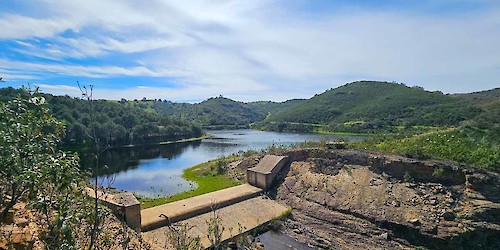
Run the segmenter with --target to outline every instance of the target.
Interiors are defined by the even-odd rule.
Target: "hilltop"
[[[253,128],[276,131],[311,132],[361,132],[366,133],[395,132],[399,129],[406,127],[453,127],[460,126],[463,122],[495,110],[500,104],[499,100],[500,90],[496,89],[468,94],[444,94],[439,91],[429,91],[417,86],[410,87],[403,84],[391,82],[359,81],[328,90],[309,99],[294,99],[283,102],[261,101],[245,103],[220,96],[210,98],[199,103],[177,103],[165,100],[151,101],[139,101],[137,106],[163,114],[170,115],[182,120],[196,123],[205,128],[214,129]]]
[[[152,109],[161,114],[171,115],[178,118],[199,124],[205,128],[217,129],[234,128],[247,128],[252,124],[263,120],[270,114],[277,113],[292,107],[305,100],[297,99],[290,100],[283,102],[261,101],[245,103],[220,96],[218,97],[213,97],[199,103],[192,104],[186,103],[176,103],[168,101],[162,101],[150,102],[149,105]]]
[[[124,113],[133,114],[149,124],[156,122],[160,129],[177,127],[169,137],[174,137],[187,131],[184,127],[189,127],[195,134],[199,134],[199,127],[206,129],[219,129],[252,128],[275,131],[306,132],[337,132],[376,133],[397,132],[404,128],[425,129],[437,127],[458,127],[469,121],[482,128],[498,127],[497,122],[500,118],[500,88],[467,94],[444,94],[438,91],[428,91],[420,87],[391,82],[359,81],[328,90],[309,99],[294,99],[283,102],[261,101],[245,103],[220,96],[210,98],[199,103],[178,103],[165,100],[149,100],[145,99],[129,101],[123,99],[119,102],[102,100],[98,102],[105,112],[114,109],[119,111],[106,113],[107,117],[101,117],[103,122],[116,127],[118,132],[123,134],[123,138],[128,137],[122,127],[127,128],[126,124],[113,115],[122,114],[124,109],[131,110]],[[81,117],[71,111],[80,105],[77,99],[68,97],[57,97],[47,94],[49,101],[54,103],[53,111],[57,118],[67,121],[70,135],[72,126],[78,131],[79,124],[85,124]],[[16,92],[12,88],[2,89],[1,101],[12,98]],[[144,122],[139,122],[135,125],[144,127]],[[160,117],[169,117],[162,118],[163,124],[158,124]],[[128,134],[134,132],[128,127]],[[142,131],[138,127],[136,132]]]
[[[290,124],[313,124],[328,125],[323,130],[332,131],[371,132],[385,130],[395,126],[458,126],[460,122],[473,118],[482,112],[481,108],[456,96],[446,95],[438,91],[427,91],[418,86],[410,87],[402,84],[387,82],[360,81],[347,84],[337,88],[328,90],[284,111],[270,116],[261,126],[267,129],[276,130],[287,130]],[[281,127],[272,126],[279,122]]]

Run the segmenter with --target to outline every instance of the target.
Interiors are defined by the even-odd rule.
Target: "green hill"
[[[283,102],[261,101],[254,102],[250,102],[246,104],[249,107],[253,109],[260,114],[262,114],[266,116],[266,117],[280,112],[291,108],[307,100],[303,99],[292,99]]]
[[[326,131],[369,132],[401,126],[456,126],[461,122],[476,116],[481,112],[480,108],[451,95],[446,95],[438,91],[432,92],[427,91],[420,87],[409,87],[403,84],[384,82],[360,81],[347,84],[327,91],[286,110],[269,116],[259,127],[272,130],[287,130],[291,126],[297,127],[298,124],[314,126],[322,125],[322,129]],[[307,130],[307,126],[299,128]]]
[[[161,114],[173,115],[178,118],[200,124],[205,128],[219,129],[228,128],[248,128],[250,124],[264,120],[270,113],[276,113],[291,107],[304,100],[295,99],[280,103],[268,101],[264,101],[245,103],[236,101],[222,97],[214,97],[196,104],[180,103],[176,103],[168,101],[158,102],[151,103],[151,108]]]
[[[199,126],[167,115],[160,115],[153,110],[145,109],[135,102],[120,102],[104,100],[94,100],[94,119],[97,137],[103,145],[118,146],[129,144],[144,144],[183,139],[202,136],[203,132]],[[80,146],[90,142],[89,138],[86,132],[90,131],[91,123],[91,119],[88,107],[87,102],[78,98],[72,98],[68,96],[54,96],[50,94],[41,94],[45,99],[51,112],[56,118],[65,122],[66,131],[64,142],[69,145],[73,144]],[[21,89],[8,88],[0,89],[0,103],[12,100],[19,95],[26,96],[27,92]]]

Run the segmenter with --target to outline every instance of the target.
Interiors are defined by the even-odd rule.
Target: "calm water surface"
[[[200,142],[185,143],[170,145],[159,145],[107,150],[101,157],[102,161],[106,166],[106,173],[100,176],[101,186],[111,184],[112,187],[122,190],[130,191],[141,196],[154,198],[159,197],[165,197],[194,188],[197,185],[182,178],[182,173],[184,169],[215,158],[232,154],[242,150],[261,150],[273,145],[281,145],[288,146],[292,144],[307,141],[332,141],[341,137],[354,141],[365,140],[367,136],[347,136],[268,132],[252,130],[220,130],[216,131],[207,131],[215,139],[205,139]]]

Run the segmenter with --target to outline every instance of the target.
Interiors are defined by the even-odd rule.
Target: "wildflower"
[[[37,105],[41,105],[45,103],[45,98],[43,97],[34,97],[30,99],[29,102],[34,104]]]

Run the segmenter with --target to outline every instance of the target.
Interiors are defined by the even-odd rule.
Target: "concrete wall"
[[[281,170],[285,165],[288,161],[288,157],[286,157],[282,159],[272,170],[269,178],[270,178],[271,181],[269,182],[273,182],[274,180]],[[268,183],[271,184],[273,183]]]
[[[247,169],[247,179],[248,183],[254,186],[264,189],[269,189],[272,185],[276,177],[288,161],[288,157],[285,157],[277,163],[276,164],[271,170],[271,172],[260,172],[256,169],[255,168],[251,168]]]
[[[251,169],[247,169],[247,182],[253,186],[258,187],[263,189],[267,189],[271,184],[272,182],[271,173],[261,173]]]
[[[132,228],[137,229],[141,227],[141,214],[140,203],[132,193],[128,192],[116,192],[110,193],[99,190],[98,193],[98,198],[101,203],[105,205],[113,211],[119,218],[123,218],[127,225]],[[86,191],[88,195],[94,198],[95,194],[93,189],[88,188]]]

